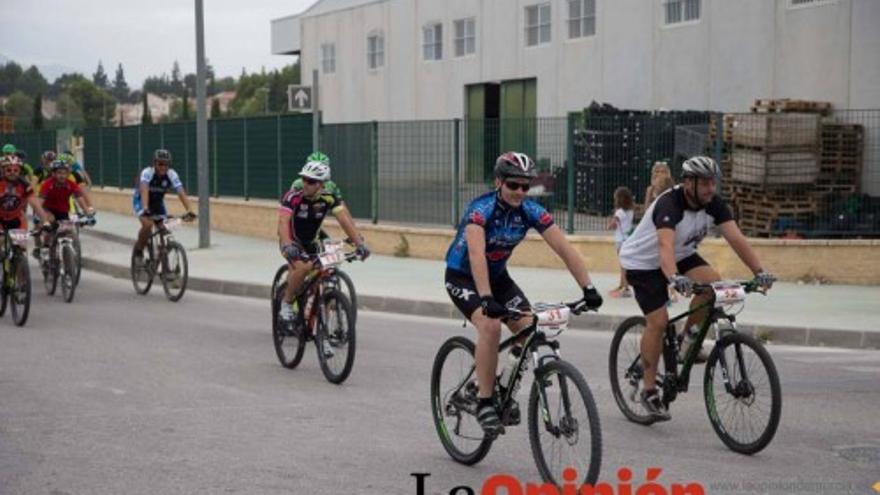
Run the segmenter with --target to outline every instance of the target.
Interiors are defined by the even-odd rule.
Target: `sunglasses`
[[[320,184],[322,181],[311,178],[305,177],[301,178],[305,184],[311,185]]]
[[[521,183],[513,181],[505,181],[504,184],[506,187],[512,191],[516,191],[520,189],[524,192],[528,192],[530,188],[530,184],[526,183]]]

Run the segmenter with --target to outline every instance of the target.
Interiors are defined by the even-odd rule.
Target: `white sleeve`
[[[154,175],[154,170],[151,166],[143,169],[140,175],[140,183],[144,183],[148,184],[152,179]]]
[[[169,168],[168,176],[171,181],[172,187],[176,190],[174,191],[179,191],[183,189],[183,184],[175,170]]]
[[[617,208],[619,209],[615,210],[614,215],[618,220],[620,222],[624,222],[626,219],[626,212],[621,208]]]

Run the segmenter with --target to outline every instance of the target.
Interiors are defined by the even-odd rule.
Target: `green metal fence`
[[[682,160],[699,153],[714,156],[725,170],[720,190],[732,206],[745,231],[752,236],[880,237],[880,111],[845,111],[816,114],[718,114],[706,112],[636,112],[591,108],[564,118],[451,120],[325,124],[320,127],[320,148],[331,157],[332,174],[356,218],[374,221],[448,226],[456,224],[469,201],[493,187],[492,168],[498,154],[509,149],[524,151],[534,157],[540,173],[530,194],[553,213],[557,223],[570,232],[602,232],[614,208],[613,191],[622,185],[630,189],[641,209],[655,162],[665,162],[677,178]],[[312,121],[310,115],[286,115],[238,119],[221,119],[209,121],[209,157],[212,195],[276,199],[287,189],[312,148]],[[175,166],[189,191],[196,192],[195,123],[185,123],[85,130],[85,162],[97,184],[131,188],[138,170],[149,163],[153,149],[164,146],[173,152]],[[38,137],[15,137],[20,142],[30,142]],[[803,169],[805,159],[814,165]]]
[[[0,146],[10,143],[15,145],[17,149],[24,150],[27,155],[26,162],[32,164],[39,163],[42,152],[49,149],[55,149],[56,145],[56,133],[53,129],[52,131],[42,131],[22,133],[8,134],[0,133]]]

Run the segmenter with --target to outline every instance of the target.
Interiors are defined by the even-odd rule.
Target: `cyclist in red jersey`
[[[21,177],[22,164],[20,159],[12,154],[0,158],[0,171],[2,171],[2,178],[0,178],[0,226],[3,230],[27,228],[27,223],[25,217],[25,209],[29,203],[41,219],[47,224],[52,221],[50,215],[44,210],[34,194],[33,189],[28,181]]]
[[[66,162],[61,160],[56,160],[50,165],[51,177],[44,181],[40,189],[39,196],[43,208],[54,217],[55,221],[69,220],[70,210],[70,198],[73,197],[83,211],[86,211],[91,220],[94,215],[95,211],[86,191],[77,184],[69,180],[70,168]],[[48,241],[48,233],[46,233],[43,240],[44,244]]]

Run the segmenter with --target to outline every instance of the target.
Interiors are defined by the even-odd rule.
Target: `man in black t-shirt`
[[[735,222],[729,208],[720,196],[716,195],[717,180],[720,176],[720,167],[711,157],[697,156],[684,162],[681,184],[663,193],[650,205],[638,226],[622,245],[619,253],[620,263],[626,271],[627,280],[634,289],[636,299],[646,319],[646,327],[641,343],[644,388],[641,397],[643,407],[656,418],[662,420],[669,419],[669,414],[657,391],[655,382],[658,364],[662,349],[663,334],[669,318],[666,306],[669,284],[685,296],[689,295],[694,283],[706,284],[720,280],[720,275],[697,252],[697,247],[712,226],[716,226],[734,251],[755,275],[758,282],[768,289],[775,278],[763,270],[760,260]],[[685,326],[685,332],[704,321],[708,311],[704,309],[689,316]],[[691,309],[706,302],[709,296],[694,296]]]

